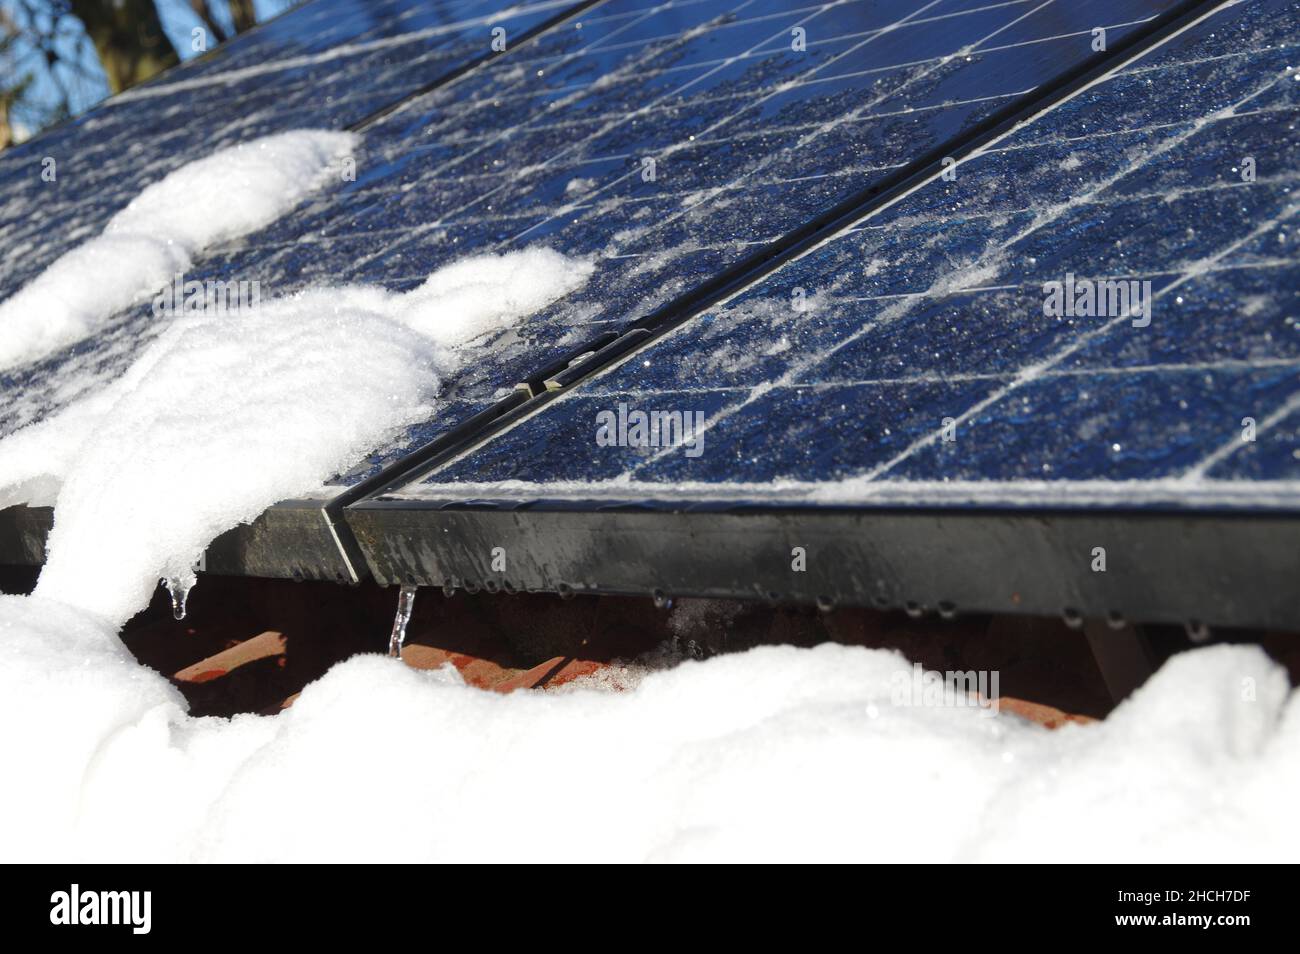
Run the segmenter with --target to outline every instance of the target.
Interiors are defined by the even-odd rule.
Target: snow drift
[[[1300,781],[1300,710],[1281,670],[1254,648],[1215,647],[1177,657],[1104,723],[1050,731],[1006,713],[991,719],[980,708],[901,707],[890,704],[895,675],[910,664],[894,652],[841,647],[766,648],[649,674],[631,691],[517,692],[506,697],[464,686],[453,669],[424,673],[382,656],[359,657],[335,667],[278,717],[189,718],[179,694],[160,676],[137,665],[104,623],[45,599],[0,598],[0,719],[0,756],[16,775],[0,797],[8,824],[0,828],[0,855],[9,860],[472,860],[743,860],[968,861],[1285,860],[1300,848],[1288,795]],[[539,831],[565,833],[561,838],[521,837]]]

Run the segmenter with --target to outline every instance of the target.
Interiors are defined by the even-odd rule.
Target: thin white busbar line
[[[1208,471],[1249,444],[1237,437],[1226,442],[1204,458],[1181,476],[1190,484],[1204,479]],[[1296,412],[1300,412],[1300,390],[1298,390],[1278,408],[1257,423],[1255,432],[1256,438]]]

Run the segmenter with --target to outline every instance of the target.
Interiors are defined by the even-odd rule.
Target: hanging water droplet
[[[178,621],[185,619],[187,609],[187,599],[192,583],[176,578],[170,578],[159,581],[166,587],[171,599],[174,619]]]
[[[907,601],[904,606],[905,613],[911,618],[915,619],[923,617],[924,609],[921,605],[914,601]]]
[[[661,589],[656,588],[652,594],[653,602],[656,608],[663,609],[670,609],[672,606],[672,599],[667,596],[665,592]]]
[[[944,600],[937,603],[937,609],[939,614],[942,619],[950,621],[956,619],[958,614],[955,604],[951,601]]]
[[[818,610],[823,613],[830,613],[835,607],[835,602],[833,598],[829,596],[822,595],[817,597],[816,604]]]
[[[1186,633],[1190,641],[1196,644],[1202,644],[1208,642],[1212,635],[1210,627],[1201,621],[1197,620],[1191,620],[1186,623],[1185,628]]]
[[[449,598],[455,595],[456,587],[454,579],[449,577],[445,579],[442,585],[442,589],[444,596]]]
[[[417,586],[409,584],[403,584],[400,589],[397,609],[389,642],[388,656],[399,659],[406,635],[406,631],[412,612]]]

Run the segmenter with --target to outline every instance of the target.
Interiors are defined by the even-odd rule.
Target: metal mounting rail
[[[476,502],[381,499],[349,511],[348,519],[365,548],[376,581],[497,592],[548,592],[762,600],[774,603],[902,609],[911,614],[1013,613],[1058,616],[1075,626],[1094,619],[1117,629],[1129,622],[1182,624],[1197,632],[1206,627],[1261,627],[1300,632],[1300,514],[1208,511],[877,508],[742,506],[693,502],[689,509],[655,509],[633,502],[586,501]],[[1105,551],[1105,564],[1097,565],[1098,547]],[[504,572],[494,558],[506,554]]]

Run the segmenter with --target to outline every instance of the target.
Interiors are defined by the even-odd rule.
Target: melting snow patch
[[[192,256],[205,247],[247,234],[277,219],[329,178],[331,168],[356,147],[356,134],[298,129],[221,150],[203,159],[186,164],[147,188],[111,219],[101,234],[61,256],[25,288],[0,304],[0,370],[34,362],[89,335],[120,310],[153,293],[190,264]]]
[[[278,500],[311,493],[333,474],[431,414],[440,379],[459,362],[458,346],[485,332],[505,327],[585,282],[593,267],[543,248],[497,256],[479,256],[448,265],[407,295],[366,287],[314,290],[238,312],[202,312],[175,321],[118,381],[58,414],[0,441],[0,504],[55,502],[56,521],[37,592],[121,623],[143,606],[160,575],[188,584],[191,567],[207,544],[223,530],[251,519]]]

